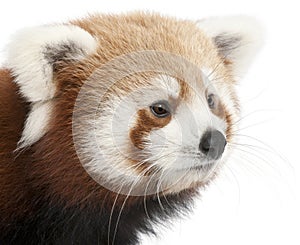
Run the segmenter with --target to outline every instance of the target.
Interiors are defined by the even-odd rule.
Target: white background
[[[245,117],[242,121],[240,133],[255,138],[241,137],[241,142],[250,146],[241,146],[214,184],[209,187],[198,202],[194,214],[189,218],[175,222],[171,229],[165,229],[159,239],[145,237],[143,244],[202,244],[206,245],[215,244],[290,244],[300,244],[300,166],[299,162],[300,140],[299,126],[300,102],[299,89],[300,77],[299,73],[300,37],[299,25],[300,21],[299,8],[296,1],[261,1],[256,0],[246,1],[221,0],[191,1],[184,0],[177,3],[173,1],[94,1],[86,0],[79,3],[53,0],[49,1],[10,1],[2,2],[0,12],[0,49],[8,42],[10,34],[23,27],[66,20],[82,16],[89,12],[117,13],[132,10],[152,10],[186,19],[200,19],[204,17],[219,15],[244,14],[255,16],[261,20],[265,27],[267,34],[264,48],[259,55],[248,73],[240,83],[238,90],[241,97]],[[0,63],[4,57],[0,52]],[[257,141],[263,141],[267,146]]]

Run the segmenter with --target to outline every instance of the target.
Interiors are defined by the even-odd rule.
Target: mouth
[[[200,165],[194,166],[189,168],[189,170],[192,170],[204,172],[208,172],[215,169],[217,165],[217,162],[211,162],[209,163],[208,163],[204,165]]]
[[[166,188],[166,192],[163,193],[167,193],[171,192],[172,193],[179,192],[185,189],[198,188],[206,186],[216,175],[216,171],[218,164],[217,160],[213,162],[211,162],[204,164],[200,164],[181,169],[181,170],[177,169],[177,174],[174,175],[178,177],[172,179],[172,183],[170,187]]]
[[[218,165],[218,161],[214,161],[204,164],[199,164],[189,167],[181,169],[177,169],[178,172],[183,172],[181,171],[187,172],[194,171],[204,174],[202,173],[209,174],[210,172],[214,172],[214,171]]]

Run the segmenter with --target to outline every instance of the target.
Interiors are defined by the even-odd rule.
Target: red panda
[[[230,144],[234,139],[233,133],[239,118],[239,104],[235,90],[236,82],[245,72],[260,44],[260,25],[250,17],[240,17],[208,18],[197,22],[177,19],[149,13],[133,13],[125,15],[96,15],[62,24],[56,24],[24,29],[15,35],[6,49],[6,61],[0,72],[0,244],[138,244],[140,233],[155,233],[154,225],[180,213],[188,212],[200,189],[210,182],[230,155]]]

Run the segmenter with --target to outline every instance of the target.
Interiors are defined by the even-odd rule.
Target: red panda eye
[[[207,98],[207,102],[210,108],[210,109],[214,109],[215,107],[215,95],[213,94],[209,94]]]
[[[170,110],[167,102],[158,102],[150,106],[150,109],[153,115],[159,118],[163,118],[169,116],[170,114]]]

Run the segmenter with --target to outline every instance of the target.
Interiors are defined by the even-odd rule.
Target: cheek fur
[[[165,118],[157,118],[151,113],[149,109],[142,109],[137,112],[137,118],[135,126],[130,130],[130,138],[133,145],[137,148],[141,150],[144,149],[145,145],[147,142],[147,138],[152,130],[162,128],[167,125],[170,121],[171,119],[171,115]]]
[[[224,110],[226,125],[227,123],[226,135],[227,141],[231,141],[232,140],[233,122],[233,116],[229,111],[225,110]]]
[[[213,115],[214,114],[221,119],[224,120],[226,119],[226,115],[224,107],[224,106],[220,101],[216,104],[218,105],[212,110]]]

